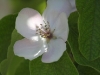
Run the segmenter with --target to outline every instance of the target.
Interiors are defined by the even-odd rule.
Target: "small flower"
[[[25,38],[16,42],[14,46],[14,51],[15,55],[22,57],[24,57],[26,59],[32,60],[42,55],[42,62],[46,63],[50,63],[53,62],[58,61],[63,54],[66,49],[66,43],[65,43],[67,40],[69,28],[68,27],[68,23],[67,16],[65,12],[59,12],[54,10],[51,11],[47,9],[44,12],[42,17],[36,10],[29,8],[25,8],[21,10],[18,15],[16,19],[16,27],[15,27],[18,32],[19,33],[23,36],[25,37]],[[54,11],[54,15],[52,12]],[[52,14],[48,13],[51,12]]]

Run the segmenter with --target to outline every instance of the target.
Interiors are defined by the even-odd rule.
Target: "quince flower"
[[[66,49],[66,43],[65,43],[67,40],[69,28],[68,27],[68,22],[67,17],[69,16],[71,9],[70,11],[70,7],[69,5],[67,11],[63,10],[65,9],[62,9],[64,5],[65,4],[67,3],[63,2],[62,3],[61,7],[59,4],[59,8],[55,9],[56,7],[51,9],[52,5],[51,6],[47,5],[47,7],[43,14],[43,16],[41,16],[39,12],[33,9],[29,8],[25,8],[20,11],[16,19],[16,27],[15,27],[18,33],[19,33],[23,36],[25,37],[25,38],[16,42],[14,46],[14,51],[15,55],[22,57],[24,57],[26,59],[32,60],[42,55],[42,62],[46,63],[50,63],[53,62],[58,61],[63,54]],[[61,1],[61,0],[58,0],[58,2]],[[66,0],[63,0],[64,1]]]

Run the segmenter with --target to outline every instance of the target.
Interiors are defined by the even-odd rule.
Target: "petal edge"
[[[41,17],[40,13],[37,13],[39,12],[35,10],[30,8],[25,8],[21,10],[18,15],[16,19],[16,27],[15,28],[17,29],[18,33],[19,33],[23,36],[28,39],[31,39],[35,34],[36,36],[36,26],[39,26],[37,25],[41,26],[40,25],[43,21],[42,16]]]
[[[23,57],[26,59],[32,60],[43,54],[45,50],[44,49],[42,41],[35,41],[34,39],[34,41],[26,39],[25,37],[24,39],[17,41],[14,46],[14,54],[18,56]]]
[[[42,62],[46,63],[50,63],[58,61],[63,54],[66,49],[66,43],[61,39],[57,39],[55,40],[51,40],[49,44],[48,43],[48,48],[47,52],[44,53],[42,57]]]

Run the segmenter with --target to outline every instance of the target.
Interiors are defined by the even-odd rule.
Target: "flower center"
[[[45,25],[41,24],[40,23],[41,28],[38,27],[40,26],[36,26],[36,34],[40,35],[41,37],[51,40],[49,39],[53,38],[53,34],[51,32],[49,23],[46,23],[44,20]]]

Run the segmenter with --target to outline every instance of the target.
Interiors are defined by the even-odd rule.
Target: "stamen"
[[[41,24],[40,24],[41,26],[43,25]]]
[[[47,25],[44,26],[47,27]]]
[[[50,26],[48,21],[47,23],[43,20],[45,24],[46,25],[40,24],[40,26],[36,26],[36,34],[37,34],[44,38],[51,39],[53,36],[51,31],[50,30]]]
[[[42,21],[46,24],[47,24],[44,20]]]

